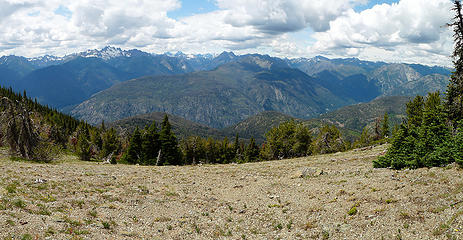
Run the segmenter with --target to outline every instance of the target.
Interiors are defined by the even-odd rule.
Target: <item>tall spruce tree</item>
[[[246,148],[245,153],[244,151],[245,161],[248,162],[255,162],[258,160],[259,156],[259,148],[255,142],[255,138],[254,140],[253,136],[250,140],[250,142]]]
[[[383,138],[388,137],[390,136],[389,123],[389,117],[387,111],[384,115],[382,124],[381,133],[381,137]]]
[[[85,161],[89,161],[91,159],[92,155],[92,151],[90,141],[90,136],[88,126],[85,124],[81,124],[79,127],[78,131],[77,146],[77,154],[81,160]]]
[[[162,123],[161,124],[161,129],[159,137],[160,142],[161,146],[161,156],[162,156],[160,160],[159,165],[181,165],[182,163],[181,153],[178,146],[178,142],[176,137],[172,131],[170,122],[167,115],[165,115]]]
[[[446,124],[447,118],[447,114],[445,113],[443,104],[441,100],[439,91],[433,93],[429,93],[426,99],[423,110],[423,118],[421,126],[419,129],[419,133],[418,154],[421,159],[419,159],[419,167],[424,166],[439,166],[447,164],[451,162],[453,158],[451,155],[450,146],[450,130]]]
[[[107,130],[103,133],[102,140],[103,141],[101,153],[100,154],[102,158],[106,157],[112,153],[116,154],[120,152],[121,144],[119,137],[115,129],[113,128],[109,128],[111,129]]]
[[[453,27],[454,35],[453,34],[454,42],[454,50],[452,55],[454,67],[455,69],[450,79],[450,82],[447,88],[446,98],[447,96],[446,107],[448,112],[448,116],[454,126],[459,120],[463,119],[463,25],[462,6],[460,0],[454,0],[454,7],[455,15],[453,19],[453,22],[448,25]]]
[[[133,133],[131,138],[130,139],[128,148],[122,159],[124,161],[131,164],[140,164],[140,162],[142,151],[142,139],[140,131],[137,127]]]
[[[148,165],[155,165],[156,163],[158,154],[161,147],[160,144],[159,138],[159,134],[157,130],[156,123],[153,121],[149,128],[146,129],[142,140],[142,154],[143,164]]]

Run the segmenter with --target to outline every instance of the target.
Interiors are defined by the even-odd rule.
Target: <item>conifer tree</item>
[[[88,126],[84,125],[86,124],[81,124],[79,127],[78,131],[77,146],[77,154],[81,160],[85,161],[89,161],[91,159],[92,155],[92,151],[90,141],[89,131]]]
[[[387,111],[384,115],[381,129],[381,136],[382,138],[389,137],[390,133],[389,126],[389,117]]]
[[[246,148],[245,153],[244,151],[245,161],[248,162],[255,162],[258,160],[259,154],[259,147],[256,145],[255,140],[253,137],[250,140],[250,142]]]
[[[423,110],[423,117],[421,126],[419,129],[419,133],[418,154],[420,159],[418,167],[425,166],[440,166],[449,163],[452,159],[450,149],[450,129],[446,126],[447,115],[444,110],[444,107],[441,101],[440,94],[438,91],[433,93],[429,93],[426,99]]]
[[[179,149],[177,139],[171,129],[171,125],[168,119],[168,115],[165,115],[162,123],[161,124],[161,129],[159,137],[160,142],[161,146],[161,154],[162,158],[159,165],[182,165],[181,158],[181,153]]]
[[[454,35],[453,34],[454,42],[454,50],[452,55],[454,67],[455,69],[450,79],[450,83],[448,84],[446,96],[447,99],[446,104],[446,108],[448,112],[448,116],[451,121],[455,126],[459,120],[463,119],[463,25],[462,6],[460,0],[454,0],[454,7],[455,15],[453,19],[453,22],[448,25],[453,27]]]
[[[291,157],[298,157],[305,156],[311,154],[310,147],[312,140],[311,135],[309,129],[301,124],[297,124],[296,126],[295,124],[295,130],[293,138],[294,138],[294,144],[292,150],[292,151],[294,155]]]
[[[123,157],[123,161],[124,161],[131,164],[140,164],[141,155],[142,153],[142,141],[141,134],[138,128],[138,126],[133,133],[131,139],[130,137],[129,145],[126,152]]]
[[[157,130],[156,123],[153,121],[149,128],[147,128],[144,135],[143,134],[142,145],[142,156],[144,164],[149,165],[155,165],[156,163],[157,157],[160,149],[159,134]]]
[[[424,98],[421,96],[416,96],[413,100],[408,102],[406,105],[407,123],[407,127],[411,129],[412,128],[417,128],[421,126],[423,116]]]
[[[233,145],[234,160],[235,162],[239,162],[242,161],[242,152],[240,150],[240,146],[239,137],[238,133],[236,133]]]
[[[455,162],[461,166],[463,166],[463,120],[460,120],[458,123],[457,132],[453,140],[453,144],[452,149],[453,155]]]
[[[317,137],[312,144],[313,149],[314,153],[324,154],[327,153],[332,153],[346,150],[346,146],[339,130],[333,125],[324,125],[320,130],[320,132]]]
[[[360,138],[356,141],[354,143],[354,147],[357,148],[368,146],[372,141],[372,137],[369,132],[368,126],[365,126],[362,131]]]
[[[104,132],[102,137],[103,145],[102,143],[101,157],[106,157],[112,153],[116,153],[115,154],[119,153],[121,147],[121,143],[118,135],[115,129],[114,128],[110,128],[110,129]]]

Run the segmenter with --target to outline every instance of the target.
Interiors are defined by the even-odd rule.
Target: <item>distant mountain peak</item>
[[[61,61],[65,59],[63,57],[59,57],[51,55],[43,55],[45,56],[41,56],[32,58],[28,58],[29,63],[30,62],[34,62],[39,61],[46,63],[48,62]]]
[[[229,52],[223,51],[225,52],[223,52],[216,57],[217,58],[225,58],[232,59],[236,57],[236,55],[232,52],[231,51]]]
[[[76,54],[72,54],[75,56],[87,58],[95,57],[96,58],[100,58],[104,60],[107,60],[118,57],[131,57],[131,51],[126,51],[119,48],[114,47],[110,46],[106,46],[100,50],[96,49],[90,49]]]

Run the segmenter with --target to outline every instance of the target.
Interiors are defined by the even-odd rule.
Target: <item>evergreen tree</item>
[[[457,130],[452,143],[453,143],[452,149],[453,157],[456,163],[457,163],[461,166],[463,166],[463,120],[459,120]]]
[[[248,162],[255,162],[258,160],[259,154],[259,148],[256,144],[254,139],[253,136],[250,140],[250,142],[246,148],[245,152],[244,153],[245,161]]]
[[[140,164],[140,162],[142,151],[142,139],[140,131],[139,132],[138,126],[133,133],[131,138],[130,139],[128,148],[122,159],[125,162],[132,164]]]
[[[234,159],[235,162],[241,162],[242,160],[242,152],[240,150],[240,145],[238,133],[236,133],[235,138],[233,145],[233,149]]]
[[[313,152],[319,154],[332,153],[346,150],[346,146],[339,130],[333,125],[324,125],[320,130],[320,132],[317,137],[312,144]]]
[[[296,157],[304,156],[310,154],[311,135],[309,129],[301,123],[296,123],[293,119],[282,123],[272,129],[266,133],[266,138],[267,140],[261,154],[264,159],[278,159]]]
[[[354,143],[354,148],[358,148],[368,146],[371,144],[373,138],[369,132],[368,126],[365,126],[362,131],[360,138],[356,141]]]
[[[161,159],[158,165],[181,165],[182,163],[181,153],[179,149],[177,139],[171,129],[171,125],[168,119],[168,115],[165,115],[162,123],[159,138],[161,146]]]
[[[422,97],[417,97],[412,101],[407,104],[407,122],[402,125],[393,138],[391,146],[385,156],[379,158],[373,162],[374,167],[391,167],[395,169],[439,166],[447,164],[453,161],[454,156],[452,153],[452,139],[450,134],[450,130],[446,124],[448,118],[441,101],[439,92],[429,93],[424,102]]]
[[[144,135],[143,134],[142,145],[142,154],[143,164],[150,165],[155,165],[156,163],[160,148],[159,135],[155,122],[153,121],[149,128],[147,128]]]
[[[384,115],[381,129],[381,137],[383,138],[388,137],[390,136],[389,123],[389,117],[387,111]]]
[[[292,150],[294,154],[293,158],[294,157],[299,157],[309,155],[311,154],[310,147],[312,140],[310,132],[310,130],[306,127],[301,124],[297,124],[295,127],[295,131],[293,136],[294,140],[294,144]]]
[[[90,160],[92,156],[92,152],[90,143],[90,139],[88,127],[86,125],[82,124],[79,128],[78,132],[77,145],[77,154],[81,160],[85,161],[89,161]]]
[[[454,0],[454,7],[455,15],[453,19],[453,22],[448,25],[453,27],[454,35],[454,50],[452,55],[453,59],[454,69],[455,69],[450,79],[450,83],[448,84],[446,96],[447,98],[446,104],[446,108],[448,112],[448,116],[451,121],[455,126],[459,120],[463,119],[463,23],[462,8],[460,0]]]
[[[407,167],[415,168],[419,166],[418,160],[415,149],[418,140],[414,136],[417,134],[410,133],[408,128],[402,124],[398,131],[396,135],[394,135],[392,143],[385,156],[380,157],[376,160],[373,161],[373,166],[376,168],[382,168],[391,167],[395,169],[401,169]]]
[[[103,141],[101,135],[100,129],[96,128],[91,128],[90,130],[89,128],[90,137],[90,141],[99,151],[102,147]]]
[[[424,98],[421,96],[417,96],[411,101],[410,101],[406,104],[406,108],[407,120],[408,128],[416,128],[421,126],[423,116]]]
[[[444,111],[444,107],[441,101],[440,94],[438,91],[433,93],[429,93],[426,99],[423,110],[423,117],[421,126],[419,129],[419,133],[418,154],[421,159],[419,161],[419,168],[422,164],[425,166],[440,166],[448,163],[452,161],[450,149],[450,129],[446,126],[447,115]]]
[[[115,129],[111,128],[103,133],[102,140],[103,141],[101,153],[101,157],[106,157],[112,153],[116,154],[120,152],[121,144],[119,137]]]

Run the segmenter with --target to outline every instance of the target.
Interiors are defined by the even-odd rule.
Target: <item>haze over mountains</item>
[[[18,91],[26,90],[29,96],[35,97],[42,103],[66,111],[79,118],[96,125],[103,120],[108,122],[132,116],[154,112],[167,112],[195,122],[218,128],[230,126],[263,111],[275,111],[301,118],[310,118],[347,105],[362,102],[367,102],[381,96],[407,96],[422,95],[429,91],[445,91],[451,69],[414,64],[406,64],[362,61],[354,58],[344,59],[330,59],[318,56],[313,58],[285,59],[256,54],[250,54],[238,56],[228,51],[217,56],[211,55],[163,54],[157,55],[135,50],[127,51],[111,47],[106,47],[100,50],[91,50],[62,57],[46,56],[31,59],[14,56],[5,56],[0,58],[0,81],[3,86],[11,86]]]

